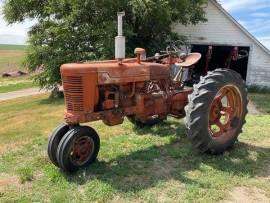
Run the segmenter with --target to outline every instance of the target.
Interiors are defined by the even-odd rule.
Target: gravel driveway
[[[22,97],[35,95],[40,94],[47,92],[46,90],[40,90],[40,88],[34,87],[36,88],[32,88],[16,91],[5,93],[0,93],[0,101],[3,101],[17,98]]]

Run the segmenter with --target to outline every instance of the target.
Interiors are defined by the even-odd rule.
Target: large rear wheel
[[[207,76],[203,77],[199,83],[194,86],[194,92],[189,97],[189,103],[185,108],[186,114],[185,121],[188,131],[188,137],[196,148],[203,152],[209,152],[215,154],[219,154],[232,147],[237,139],[237,138],[242,131],[242,128],[245,123],[245,119],[247,112],[247,106],[248,102],[247,95],[247,90],[244,82],[241,77],[237,72],[227,69],[217,69],[212,72],[209,72]]]

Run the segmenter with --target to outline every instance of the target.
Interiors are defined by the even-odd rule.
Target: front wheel
[[[80,168],[85,167],[89,165],[95,161],[99,151],[100,145],[100,140],[98,135],[94,129],[87,126],[79,126],[72,129],[66,133],[59,144],[56,155],[59,166],[62,170],[69,172],[74,172]]]
[[[203,152],[209,152],[215,154],[219,154],[232,147],[237,139],[237,138],[242,131],[242,128],[245,123],[245,119],[247,112],[247,106],[248,102],[247,95],[247,90],[244,82],[241,77],[237,72],[227,69],[217,69],[212,72],[209,72],[207,76],[203,77],[199,83],[194,86],[194,91],[189,97],[189,103],[185,108],[186,113],[185,122],[188,132],[188,137],[196,148]]]
[[[59,125],[51,134],[49,138],[48,146],[47,150],[48,156],[51,161],[55,166],[59,167],[59,165],[57,161],[56,154],[58,146],[60,142],[63,137],[69,130],[69,126],[67,124],[63,123],[64,124]]]

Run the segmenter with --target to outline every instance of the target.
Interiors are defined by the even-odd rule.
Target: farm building
[[[214,0],[209,0],[208,6],[206,8],[206,16],[209,22],[201,23],[195,26],[191,25],[186,26],[179,24],[175,26],[174,30],[180,34],[187,36],[189,41],[192,46],[193,51],[199,52],[203,54],[200,66],[203,67],[206,63],[210,70],[227,63],[226,62],[227,58],[233,55],[234,50],[240,50],[244,53],[246,53],[246,57],[244,57],[232,62],[231,66],[239,72],[246,81],[248,85],[265,86],[270,87],[270,51],[242,26],[218,3]],[[207,55],[211,48],[212,54],[212,59],[207,62]]]

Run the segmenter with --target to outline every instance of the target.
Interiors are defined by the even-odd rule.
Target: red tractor
[[[237,139],[245,122],[248,101],[245,83],[237,72],[229,69],[217,69],[202,77],[198,83],[193,81],[191,72],[193,67],[201,58],[201,53],[189,53],[186,47],[176,46],[177,42],[169,44],[167,50],[147,58],[144,49],[139,48],[135,49],[136,58],[125,59],[125,38],[122,33],[122,18],[125,13],[118,13],[118,35],[115,39],[115,60],[67,64],[61,65],[61,75],[63,84],[66,106],[65,119],[66,123],[61,125],[55,129],[50,137],[48,147],[48,154],[51,161],[58,167],[65,171],[72,172],[89,165],[96,160],[100,146],[99,136],[93,128],[79,124],[101,120],[107,125],[111,126],[122,124],[126,116],[130,122],[140,127],[155,125],[170,116],[180,119],[184,117],[188,136],[195,148],[203,152],[208,152],[214,154],[219,154],[232,147]]]

